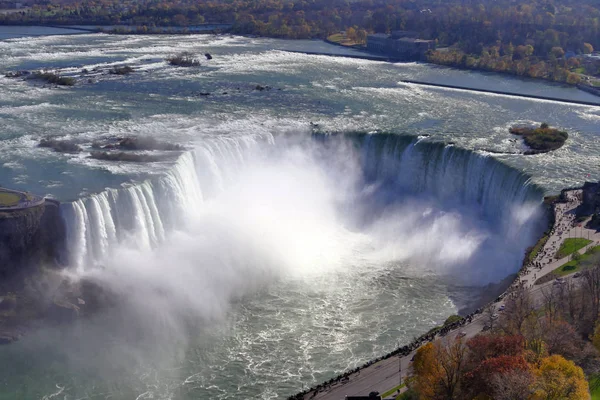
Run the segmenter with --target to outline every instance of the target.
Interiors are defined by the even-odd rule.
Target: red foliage
[[[521,336],[516,335],[510,336],[500,336],[478,335],[467,341],[467,346],[470,351],[470,363],[473,365],[477,365],[481,363],[485,360],[502,356],[519,356],[524,352],[525,346],[525,339]]]
[[[497,374],[503,374],[515,371],[527,371],[530,369],[529,365],[521,355],[500,355],[500,356],[483,360],[476,368],[465,374],[464,381],[466,385],[474,395],[481,393],[492,393],[492,379]]]

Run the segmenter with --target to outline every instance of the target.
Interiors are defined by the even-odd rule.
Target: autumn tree
[[[589,43],[584,43],[583,46],[583,50],[584,54],[591,54],[594,50],[593,46]]]
[[[562,47],[558,46],[554,46],[556,47],[552,47],[551,52],[550,50],[551,55],[552,55],[558,59],[559,58],[563,58],[565,54],[565,52]]]
[[[589,388],[582,369],[570,361],[559,355],[553,355],[542,360],[539,367],[535,372],[536,376],[535,391],[532,399],[539,400],[582,400],[589,399]]]
[[[466,357],[466,347],[463,341],[459,339],[455,339],[447,342],[438,341],[433,344],[429,343],[418,349],[416,353],[413,368],[415,377],[414,386],[422,400],[447,400],[458,399],[461,392],[461,383]]]

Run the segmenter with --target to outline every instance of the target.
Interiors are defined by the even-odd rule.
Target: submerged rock
[[[118,144],[118,148],[125,150],[150,150],[173,151],[179,151],[186,150],[182,145],[159,141],[153,138],[149,137],[128,137],[120,140]]]
[[[109,152],[95,151],[90,154],[91,158],[100,160],[111,161],[134,162],[152,162],[163,161],[168,160],[174,157],[170,155],[162,154],[158,155],[154,154],[122,152]]]
[[[50,148],[57,152],[68,153],[77,153],[82,151],[81,147],[75,143],[71,141],[65,140],[59,140],[48,137],[41,140],[37,146],[45,148]]]

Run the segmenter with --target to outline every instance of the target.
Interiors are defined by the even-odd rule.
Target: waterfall
[[[246,138],[238,140],[223,138],[205,144],[192,151],[183,154],[168,173],[156,179],[151,179],[119,189],[107,189],[100,193],[61,205],[61,212],[67,224],[67,235],[70,264],[79,269],[102,262],[116,243],[128,240],[134,246],[149,249],[156,246],[163,241],[167,232],[174,229],[184,222],[186,214],[191,210],[200,208],[204,200],[204,192],[212,196],[224,189],[224,182],[232,172],[232,168],[242,168],[246,151],[257,144],[256,138]]]
[[[431,195],[440,201],[472,206],[477,205],[482,215],[497,222],[506,216],[514,206],[521,206],[527,204],[538,207],[543,196],[543,190],[531,182],[530,177],[490,156],[459,148],[451,144],[437,143],[417,140],[413,137],[394,135],[358,135],[355,139],[361,153],[361,161],[366,182],[378,181],[400,192],[414,195],[425,194]]]
[[[118,189],[107,189],[100,193],[69,203],[63,203],[61,209],[67,224],[70,265],[82,269],[89,265],[100,264],[116,244],[125,242],[141,249],[152,249],[163,241],[168,233],[184,224],[189,213],[201,211],[206,200],[214,197],[227,188],[247,163],[250,156],[264,156],[290,145],[286,137],[258,136],[227,136],[210,138],[182,155],[167,174]],[[321,156],[328,168],[343,169],[341,148],[350,143],[358,161],[361,176],[360,183],[366,185],[375,183],[399,199],[408,195],[416,196],[427,195],[441,202],[477,208],[477,212],[486,220],[503,226],[502,232],[521,235],[520,229],[532,216],[541,203],[542,190],[531,182],[527,175],[493,158],[449,145],[417,140],[413,137],[397,135],[367,134],[323,135],[315,133],[310,140],[300,141],[300,147],[321,149]],[[540,227],[535,224],[526,233],[527,238],[533,237]],[[522,213],[528,207],[532,210]]]

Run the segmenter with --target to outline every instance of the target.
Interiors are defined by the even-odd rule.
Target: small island
[[[561,131],[555,128],[551,128],[547,123],[543,123],[538,127],[511,127],[508,131],[512,134],[522,136],[524,140],[524,142],[530,149],[523,154],[529,155],[544,153],[558,149],[562,147],[568,137],[567,132]]]

